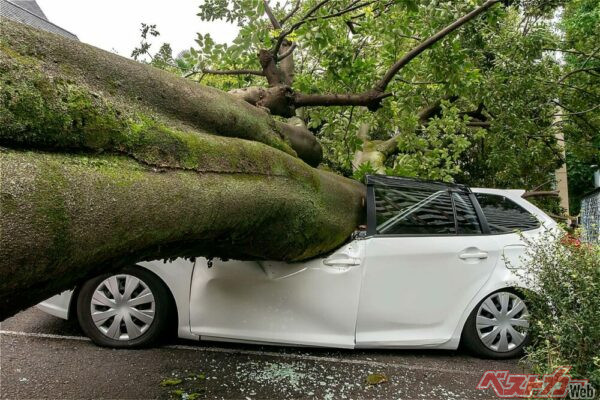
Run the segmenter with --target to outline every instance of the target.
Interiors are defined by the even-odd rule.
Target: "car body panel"
[[[172,295],[176,305],[178,320],[178,337],[186,339],[199,339],[199,336],[192,333],[190,329],[190,286],[195,262],[188,259],[178,258],[171,261],[156,260],[148,262],[142,262],[137,264],[154,273],[165,283]]]
[[[44,301],[39,303],[36,307],[41,310],[51,315],[64,319],[69,319],[69,310],[73,291],[67,290]]]
[[[319,258],[308,262],[290,264],[279,262],[214,261],[210,269],[199,258],[192,281],[190,302],[191,306],[191,332],[203,336],[264,342],[349,348],[354,347],[356,313],[360,291],[361,265],[325,265],[326,259]],[[329,258],[340,260],[342,256],[361,260],[363,251],[362,241],[353,241],[334,252]]]
[[[481,289],[491,274],[499,257],[496,238],[488,236],[441,236],[434,239],[434,245],[420,237],[399,237],[377,236],[366,239],[366,256],[364,278],[361,291],[356,337],[356,344],[362,347],[403,347],[440,345],[450,339],[462,312],[469,302]],[[486,254],[485,258],[458,258],[473,255]]]
[[[265,344],[281,344],[348,348],[359,347],[380,347],[456,349],[459,345],[462,329],[470,313],[481,300],[494,291],[512,287],[527,287],[516,272],[522,263],[525,249],[523,238],[534,239],[547,229],[557,229],[557,224],[539,209],[522,198],[523,190],[476,189],[472,192],[498,194],[509,198],[537,217],[543,225],[539,228],[521,233],[456,236],[372,236],[353,240],[327,256],[299,263],[213,260],[209,269],[207,259],[141,262],[137,264],[155,273],[168,287],[174,298],[178,315],[178,335],[182,338]],[[69,317],[70,304],[75,300],[70,290],[38,304],[41,310],[65,319]],[[460,253],[485,252],[488,258],[466,260],[459,258]]]

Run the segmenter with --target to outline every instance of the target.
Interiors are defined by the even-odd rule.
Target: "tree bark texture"
[[[299,143],[315,148],[316,140],[305,137],[302,128],[276,122],[266,113],[230,95],[80,43],[4,20],[0,28],[0,320],[53,294],[69,288],[93,274],[143,260],[184,256],[211,256],[227,258],[297,261],[324,254],[342,244],[363,220],[364,187],[357,182],[311,167],[297,157]]]

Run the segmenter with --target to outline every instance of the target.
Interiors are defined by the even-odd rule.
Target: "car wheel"
[[[492,293],[482,300],[474,309],[467,320],[464,328],[462,337],[464,345],[470,350],[480,356],[488,358],[501,359],[513,358],[522,354],[524,348],[529,342],[528,330],[529,326],[527,307],[522,297],[514,291],[506,289]]]
[[[126,267],[117,273],[103,274],[88,281],[82,286],[77,299],[77,316],[82,329],[97,345],[119,348],[145,347],[155,343],[163,337],[169,325],[169,311],[171,307],[171,297],[164,283],[152,273],[139,267]]]

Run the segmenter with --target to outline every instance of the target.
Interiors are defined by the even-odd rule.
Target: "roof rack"
[[[378,175],[366,175],[366,184],[373,186],[384,186],[400,188],[410,188],[417,189],[419,188],[427,190],[448,190],[469,193],[471,192],[470,188],[466,185],[436,181],[425,180],[407,177],[390,176],[377,174]]]

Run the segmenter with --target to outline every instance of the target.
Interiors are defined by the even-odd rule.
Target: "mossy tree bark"
[[[70,41],[11,22],[0,22],[0,304],[0,320],[74,284],[94,273],[141,260],[182,256],[209,256],[248,259],[304,260],[327,252],[344,242],[363,218],[364,187],[358,183],[312,167],[296,156],[308,153],[308,162],[315,163],[314,153],[304,149],[319,146],[315,139],[272,119],[267,113],[227,94],[77,42]]]

